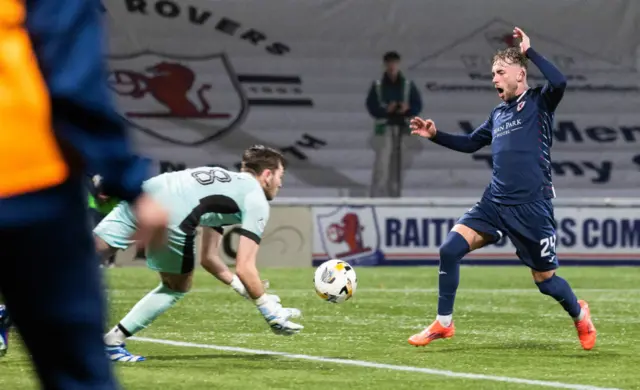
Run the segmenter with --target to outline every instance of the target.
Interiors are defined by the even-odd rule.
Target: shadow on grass
[[[148,361],[163,361],[186,360],[194,360],[217,359],[227,359],[250,360],[254,361],[257,360],[272,360],[277,358],[277,356],[256,354],[255,355],[249,354],[190,354],[188,355],[175,354],[171,355],[146,355]]]
[[[456,354],[461,352],[465,352],[500,351],[507,353],[511,351],[530,351],[538,355],[548,353],[554,357],[568,357],[584,359],[598,359],[615,357],[619,357],[625,355],[616,351],[604,349],[596,348],[590,351],[583,350],[577,344],[574,351],[567,350],[566,344],[559,344],[551,342],[531,341],[514,341],[512,342],[505,342],[470,346],[460,345],[445,346],[429,347],[419,348],[426,353],[441,354]]]

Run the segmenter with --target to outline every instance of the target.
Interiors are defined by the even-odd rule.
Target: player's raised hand
[[[436,134],[437,130],[434,122],[430,119],[423,119],[418,117],[414,117],[410,122],[411,135],[417,135],[426,138],[433,138]]]
[[[520,49],[523,54],[531,47],[530,40],[530,39],[520,28],[516,27],[515,27],[513,31],[513,37],[517,39],[520,39],[521,41],[519,45]]]

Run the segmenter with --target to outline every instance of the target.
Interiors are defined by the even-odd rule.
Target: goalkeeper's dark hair
[[[528,59],[525,54],[522,53],[518,47],[508,47],[508,48],[500,50],[493,55],[492,64],[495,64],[496,61],[502,61],[511,64],[515,64],[527,69],[528,65]]]
[[[241,170],[243,171],[250,172],[256,175],[260,175],[265,170],[272,170],[274,171],[278,169],[281,164],[286,169],[286,161],[281,152],[273,148],[262,145],[253,145],[244,151],[242,158]]]

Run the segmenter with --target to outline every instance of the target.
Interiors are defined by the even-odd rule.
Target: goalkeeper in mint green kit
[[[263,232],[268,221],[270,208],[268,201],[274,198],[282,185],[285,161],[282,155],[276,150],[258,145],[246,150],[243,155],[241,172],[233,172],[220,168],[202,167],[159,175],[144,183],[144,191],[168,209],[170,218],[167,244],[157,249],[148,248],[146,256],[148,268],[160,273],[161,284],[140,300],[131,310],[105,337],[106,349],[112,361],[142,362],[143,357],[129,353],[125,348],[125,339],[145,328],[161,314],[177,303],[191,288],[195,263],[195,249],[196,227],[204,224],[203,248],[208,248],[201,260],[203,267],[219,279],[233,287],[237,292],[254,301],[274,333],[281,335],[292,335],[304,328],[288,319],[300,316],[300,310],[282,307],[278,297],[266,293],[256,266],[256,257]],[[102,258],[108,257],[119,249],[125,249],[134,243],[132,236],[136,228],[136,222],[129,205],[123,201],[94,230],[97,250]],[[236,275],[232,274],[220,259],[216,257],[221,238],[222,226],[240,224],[241,233],[236,258]]]

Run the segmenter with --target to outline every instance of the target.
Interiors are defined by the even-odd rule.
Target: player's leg
[[[101,249],[98,250],[99,256],[101,260],[101,266],[110,267],[115,266],[115,256],[118,248],[114,248],[110,247],[104,248],[105,244],[104,240],[100,239],[100,242],[96,241],[96,247]],[[89,208],[90,218],[93,223],[92,229],[96,228],[108,214],[104,214],[96,209]]]
[[[517,254],[521,261],[531,269],[534,281],[540,292],[553,298],[557,301],[574,321],[583,348],[590,349],[595,345],[596,337],[596,330],[592,323],[588,304],[584,301],[579,301],[568,282],[563,278],[557,275],[558,261],[556,253],[556,225],[553,210],[553,206],[550,200],[543,200],[537,202],[505,208],[504,217],[510,239],[517,248]]]
[[[123,202],[117,206],[98,223],[94,230],[94,245],[101,264],[110,257],[114,255],[118,249],[125,250],[134,243],[132,237],[136,230],[136,219],[130,207],[127,203]]]
[[[452,318],[456,293],[460,278],[460,263],[463,257],[469,252],[480,248],[499,239],[501,235],[498,225],[498,211],[493,203],[482,201],[467,212],[450,231],[440,249],[438,306],[436,319],[431,325],[421,332],[410,337],[408,341],[411,345],[424,346],[436,339],[453,337],[455,331]]]
[[[78,209],[69,211],[64,217],[33,226],[0,230],[0,239],[5,245],[5,252],[1,259],[3,270],[0,274],[0,287],[14,324],[20,332],[34,362],[44,389],[116,389],[109,362],[105,357],[102,339],[105,309],[101,276],[86,219],[86,211],[82,209],[80,197]]]
[[[479,249],[490,243],[495,241],[495,236],[472,228],[463,224],[456,224],[449,233],[440,249],[439,280],[438,314],[437,319],[443,326],[447,327],[451,323],[456,293],[459,283],[459,271],[462,258],[468,253],[474,250]],[[488,230],[493,229],[490,227],[479,229]]]
[[[161,281],[160,285],[145,295],[104,337],[107,353],[112,361],[137,362],[145,360],[143,356],[131,354],[125,347],[125,340],[146,328],[161,315],[172,307],[184,297],[191,287],[193,272],[188,274],[180,275],[160,273]]]
[[[192,284],[194,264],[194,246],[189,244],[185,245],[178,244],[179,240],[170,233],[169,246],[161,250],[149,250],[147,254],[147,263],[149,268],[160,273],[161,283],[142,298],[104,337],[107,352],[112,361],[138,362],[146,359],[142,356],[130,354],[125,348],[125,340],[149,326],[152,322],[182,299],[190,289]]]

